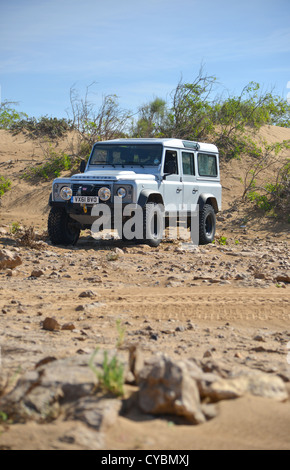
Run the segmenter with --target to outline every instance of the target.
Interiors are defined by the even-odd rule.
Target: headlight
[[[117,190],[117,195],[121,198],[125,198],[127,194],[127,192],[125,188],[121,187]]]
[[[109,188],[103,187],[98,191],[98,194],[99,198],[103,201],[108,201],[111,197],[111,192]]]
[[[73,195],[73,192],[71,188],[65,186],[64,188],[63,186],[60,192],[60,195],[62,199],[66,201],[70,200]]]

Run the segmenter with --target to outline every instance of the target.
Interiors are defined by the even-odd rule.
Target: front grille
[[[105,187],[109,188],[111,191],[111,189],[109,185],[100,185],[82,183],[83,184],[73,184],[72,186],[73,196],[81,195],[82,196],[98,196],[98,192],[100,188]]]

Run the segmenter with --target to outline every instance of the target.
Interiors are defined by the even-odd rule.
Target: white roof
[[[169,138],[130,138],[126,139],[117,139],[97,142],[97,144],[111,143],[128,144],[150,144],[154,143],[158,144],[158,143],[166,147],[175,148],[185,149],[190,150],[190,144],[199,144],[200,150],[203,151],[218,153],[218,149],[214,144],[191,141],[181,139]]]

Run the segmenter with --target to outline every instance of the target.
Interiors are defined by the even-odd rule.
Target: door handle
[[[178,193],[180,193],[182,190],[182,188],[177,188],[176,191]]]
[[[198,192],[198,189],[194,188],[193,187],[192,192],[194,194]]]

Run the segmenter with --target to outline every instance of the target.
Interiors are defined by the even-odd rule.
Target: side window
[[[199,153],[198,156],[198,171],[200,176],[211,177],[217,177],[217,163],[216,156],[214,155]]]
[[[186,175],[195,175],[194,155],[194,154],[190,152],[182,152],[182,156],[183,174]]]
[[[165,158],[164,169],[164,173],[177,174],[179,174],[178,168],[178,164],[177,151],[173,151],[167,150],[166,153]]]

